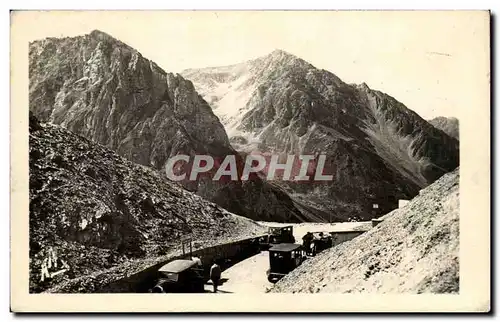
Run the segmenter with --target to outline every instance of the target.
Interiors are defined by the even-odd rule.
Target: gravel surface
[[[369,231],[354,239],[324,252],[305,262],[275,285],[271,292],[314,293],[324,292],[345,293],[357,292],[390,293],[458,293],[459,289],[459,168],[452,172],[446,174],[433,184],[425,189],[407,205],[388,214],[383,222]]]

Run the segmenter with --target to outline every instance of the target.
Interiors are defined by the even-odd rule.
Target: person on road
[[[309,253],[310,251],[311,243],[313,239],[313,234],[311,232],[307,232],[303,237],[303,245],[305,250]]]
[[[313,240],[314,241],[310,242],[310,252],[312,256],[315,256],[317,251],[317,241]]]
[[[214,289],[214,293],[218,292],[217,291],[217,289],[221,275],[221,269],[217,262],[214,262],[210,269],[210,278],[212,281]]]

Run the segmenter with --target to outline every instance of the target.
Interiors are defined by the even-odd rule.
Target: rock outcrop
[[[453,117],[444,117],[440,116],[430,120],[429,121],[433,126],[443,131],[450,136],[455,138],[459,141],[459,122],[457,118]]]
[[[178,75],[165,72],[153,62],[146,59],[136,50],[100,31],[94,31],[88,35],[69,38],[50,38],[30,43],[29,56],[30,84],[29,89],[30,109],[41,121],[60,125],[79,135],[108,147],[131,161],[160,170],[164,173],[167,160],[173,156],[180,154],[192,156],[196,154],[210,155],[218,159],[232,154],[241,161],[237,152],[231,147],[224,128],[207,103],[199,96],[191,82]],[[185,187],[235,213],[259,220],[294,221],[303,221],[301,213],[283,190],[268,184],[256,177],[252,182],[231,181],[227,182],[215,182],[201,179],[193,181],[185,180],[181,183]]]
[[[308,260],[277,283],[271,292],[315,293],[459,293],[459,169],[450,173],[446,174],[424,190],[407,205],[384,216],[380,224],[352,240],[325,251]]]
[[[39,292],[67,280],[108,268],[136,259],[143,259],[166,254],[174,247],[179,247],[181,237],[191,237],[200,243],[212,244],[254,235],[263,231],[260,225],[248,219],[230,213],[218,206],[184,189],[179,185],[164,179],[160,173],[150,168],[133,163],[118,155],[109,149],[77,135],[61,127],[48,124],[42,124],[30,113],[29,161],[30,253],[30,292]],[[41,277],[43,267],[50,269],[50,273],[63,272],[53,278]]]
[[[333,73],[318,69],[306,61],[278,49],[266,56],[243,63],[229,66],[186,70],[181,75],[193,81],[197,90],[209,103],[224,125],[233,147],[239,151],[280,154],[284,160],[289,154],[327,155],[324,173],[334,175],[331,182],[295,182],[277,181],[292,197],[303,213],[309,213],[324,220],[346,221],[351,220],[364,220],[384,214],[397,207],[398,199],[411,199],[423,188],[445,173],[456,168],[459,163],[459,148],[458,141],[432,126],[418,115],[387,94],[371,89],[366,84],[356,85],[346,84]]]

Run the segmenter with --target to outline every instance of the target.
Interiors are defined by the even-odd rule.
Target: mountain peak
[[[459,120],[455,117],[449,117],[439,116],[432,119],[428,120],[428,122],[438,129],[441,130],[450,136],[455,138],[455,139],[459,140]]]
[[[266,56],[266,58],[276,60],[284,60],[282,59],[291,60],[296,60],[301,59],[296,56],[290,53],[280,49],[276,49]]]
[[[104,32],[96,29],[96,30],[91,31],[88,35],[89,37],[98,41],[102,41],[109,42],[126,46],[133,50],[136,50],[121,41],[107,33]]]
[[[89,35],[92,37],[97,38],[101,38],[103,37],[115,39],[112,36],[102,31],[96,29],[92,31],[91,31]]]
[[[364,90],[369,91],[370,89],[368,85],[364,82],[360,83],[362,84],[357,85],[358,88]]]
[[[267,55],[259,58],[253,61],[259,65],[263,62],[266,64],[270,64],[276,66],[281,66],[280,68],[284,66],[289,66],[299,67],[307,69],[314,68],[310,63],[292,54],[281,49],[276,49]]]
[[[276,49],[272,51],[270,55],[273,56],[291,56],[295,57],[294,55],[287,52],[281,49]]]

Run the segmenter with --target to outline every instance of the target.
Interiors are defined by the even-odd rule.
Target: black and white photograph
[[[472,264],[464,257],[463,238],[489,237],[489,181],[489,11],[188,11],[12,11],[11,18],[12,47],[19,33],[19,71],[25,79],[21,104],[10,107],[18,116],[20,132],[12,132],[12,140],[20,139],[18,166],[26,213],[21,212],[25,250],[12,256],[12,261],[26,257],[21,293],[64,296],[70,294],[140,294],[143,301],[162,301],[166,312],[170,296],[190,294],[199,301],[238,301],[242,311],[249,296],[265,301],[266,296],[291,295],[464,295],[468,291],[463,274]],[[476,287],[489,287],[489,270],[482,256],[478,261],[478,272],[485,272]],[[463,221],[482,221],[478,229],[466,232]],[[472,189],[465,204],[461,202],[464,189]],[[473,208],[471,193],[481,195]],[[479,294],[482,302],[490,295]]]

